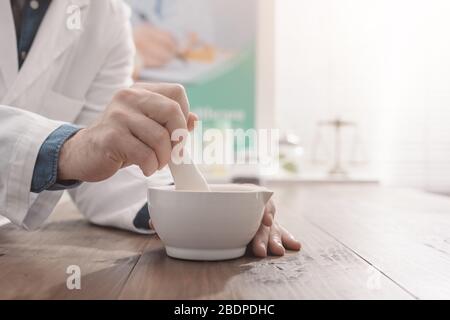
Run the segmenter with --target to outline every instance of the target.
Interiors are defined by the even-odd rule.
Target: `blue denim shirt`
[[[79,127],[67,124],[64,124],[50,134],[42,145],[38,154],[34,169],[31,186],[31,192],[36,193],[40,193],[46,190],[53,190],[51,191],[62,190],[76,187],[81,183],[77,181],[58,181],[57,177],[58,163],[61,148],[65,141],[71,137],[81,129]]]
[[[75,181],[58,181],[57,173],[59,157],[62,145],[81,128],[70,124],[66,124],[61,126],[49,135],[41,147],[37,157],[33,174],[31,186],[31,192],[38,193],[48,190],[52,191],[68,189],[77,187],[81,182]],[[25,61],[41,23],[50,5],[51,0],[27,0],[19,7],[12,1],[12,5],[14,17],[20,21],[15,21],[17,26],[17,43],[19,66],[19,70]],[[133,221],[135,228],[149,230],[149,225],[148,223],[150,218],[147,205],[145,205],[138,213]]]
[[[19,64],[19,68],[22,66],[30,50],[35,37],[40,26],[50,5],[51,0],[26,0],[19,9],[18,15],[14,14],[14,19],[19,19],[16,24],[16,31],[20,33],[17,35],[18,57]],[[14,4],[12,4],[14,10]]]

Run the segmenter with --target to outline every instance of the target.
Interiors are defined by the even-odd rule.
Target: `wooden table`
[[[301,253],[289,253],[283,258],[256,259],[250,256],[227,262],[191,262],[172,259],[166,256],[162,244],[156,237],[137,235],[122,231],[92,226],[81,217],[70,202],[60,204],[49,222],[38,232],[25,232],[12,225],[0,227],[0,299],[22,298],[67,299],[265,299],[411,299],[450,298],[450,198],[415,191],[383,188],[376,185],[362,184],[281,183],[270,186],[275,190],[278,209],[278,219],[290,229],[304,244]],[[81,290],[68,290],[66,286],[66,270],[69,265],[78,265],[82,271]]]

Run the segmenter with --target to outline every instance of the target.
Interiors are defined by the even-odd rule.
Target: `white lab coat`
[[[0,213],[14,223],[28,229],[38,228],[50,214],[60,197],[62,192],[46,191],[38,195],[29,192],[35,162],[39,149],[46,137],[63,122],[87,125],[100,114],[117,90],[130,85],[134,53],[134,47],[129,24],[129,10],[120,0],[63,0],[53,1],[42,23],[29,54],[20,72],[18,68],[16,39],[10,1],[1,0],[0,5]],[[100,183],[84,183],[79,188],[70,191],[70,195],[81,212],[93,223],[106,226],[112,226],[139,232],[133,225],[134,216],[146,202],[146,187],[148,182],[136,167],[120,170],[114,177]],[[167,173],[153,176],[153,184],[165,184],[171,181]],[[81,29],[73,29],[78,16],[71,5],[77,6],[80,10]],[[68,29],[69,18],[71,23]]]

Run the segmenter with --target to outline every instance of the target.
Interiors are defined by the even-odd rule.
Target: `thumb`
[[[195,122],[199,120],[199,117],[194,113],[190,112],[188,116],[187,127],[189,131],[190,131],[194,130],[195,126]]]

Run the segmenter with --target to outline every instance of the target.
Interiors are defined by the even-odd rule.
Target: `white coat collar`
[[[56,59],[63,54],[80,35],[83,30],[85,15],[84,11],[88,6],[91,0],[53,0],[35,38],[29,54],[19,73],[18,74],[17,48],[12,15],[9,1],[1,1],[0,10],[0,19],[6,28],[2,28],[0,49],[7,54],[5,61],[8,61],[9,65],[5,62],[2,68],[7,83],[8,92],[4,100],[5,104],[11,103],[17,98],[31,85],[35,82],[38,78],[51,64]],[[68,22],[73,12],[71,6],[75,6],[80,9],[81,25],[81,29],[72,29],[68,27]]]

